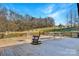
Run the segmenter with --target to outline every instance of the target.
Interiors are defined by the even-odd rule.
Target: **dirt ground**
[[[2,47],[14,45],[26,43],[30,43],[31,41],[31,37],[27,37],[23,36],[24,37],[18,37],[8,38],[0,39],[0,47]]]
[[[15,45],[26,43],[31,43],[32,41],[32,36],[28,35],[28,36],[17,37],[9,38],[0,39],[0,47],[3,47]],[[41,41],[48,40],[52,40],[50,39],[55,40],[53,39],[57,40],[65,38],[63,37],[57,37],[56,35],[56,37],[44,35],[41,35],[40,37]]]
[[[32,36],[25,36],[21,37],[17,37],[9,38],[0,39],[0,47],[4,47],[9,46],[20,44],[27,43],[31,43],[32,41]],[[39,37],[43,40],[47,40],[45,38],[49,39],[53,37],[54,36],[48,36],[42,35]]]

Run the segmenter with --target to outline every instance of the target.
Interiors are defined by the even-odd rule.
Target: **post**
[[[77,3],[78,13],[78,21],[79,19],[79,3]],[[78,23],[78,28],[79,26],[79,21]]]
[[[77,3],[78,13],[78,17],[79,15],[79,3]]]
[[[54,41],[55,39],[55,25],[53,28],[54,32],[53,30],[54,36]]]
[[[72,29],[73,25],[72,27],[73,23],[73,19],[72,15],[73,13],[71,12],[73,12],[71,8],[70,13],[70,20],[71,18],[70,23],[71,23],[70,26],[71,24],[70,30],[71,28],[71,38],[72,36]]]

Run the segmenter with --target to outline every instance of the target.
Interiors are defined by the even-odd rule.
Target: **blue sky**
[[[77,12],[77,8],[76,4],[62,3],[17,3],[15,4],[11,3],[7,4],[3,3],[5,4],[1,4],[5,6],[9,9],[15,10],[17,12],[24,15],[24,14],[28,14],[32,16],[36,17],[40,18],[38,17],[44,17],[42,18],[49,16],[49,17],[53,17],[55,20],[56,24],[61,24],[59,23],[65,24],[67,19],[66,16],[71,10],[73,10],[73,14],[75,14]]]

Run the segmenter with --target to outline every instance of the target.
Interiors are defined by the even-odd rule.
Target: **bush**
[[[7,35],[1,34],[0,35],[0,39],[5,38],[17,37],[21,37],[22,36],[27,35],[27,33],[12,33]]]
[[[0,35],[0,39],[4,38],[4,34],[2,32]]]

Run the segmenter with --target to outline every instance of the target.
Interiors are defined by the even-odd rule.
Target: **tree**
[[[7,9],[6,7],[2,7],[4,8],[0,8],[0,29],[1,33],[3,30],[3,32],[8,31],[23,31],[36,28],[50,27],[53,27],[51,26],[55,25],[54,19],[50,17],[43,18],[39,18],[33,17],[27,14],[25,15],[24,16],[18,13],[14,10]]]

